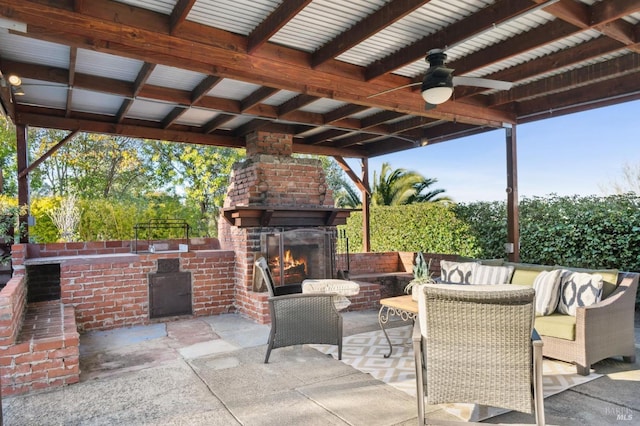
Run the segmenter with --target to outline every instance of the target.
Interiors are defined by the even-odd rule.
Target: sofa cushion
[[[441,281],[454,284],[470,284],[471,277],[475,269],[479,264],[476,262],[456,262],[444,260],[440,260],[441,276]]]
[[[575,340],[575,335],[576,317],[557,313],[546,316],[537,316],[535,320],[535,330],[542,336],[554,337],[567,340]]]
[[[563,269],[577,272],[581,272],[595,274],[600,274],[603,278],[603,286],[602,291],[601,300],[605,299],[613,293],[617,287],[618,273],[620,272],[616,269],[595,269],[579,268],[560,266],[557,265],[553,268],[558,269]]]
[[[519,263],[507,262],[504,264],[507,266],[514,266],[514,272],[511,279],[512,284],[524,285],[532,287],[535,279],[541,271],[546,271],[551,270],[554,268],[550,266],[522,263]]]
[[[479,264],[474,270],[470,279],[470,284],[509,284],[514,270],[514,266],[491,266]]]
[[[533,286],[536,292],[535,305],[536,314],[544,316],[552,314],[555,311],[559,301],[560,293],[560,287],[562,274],[562,270],[557,269],[550,271],[543,271],[538,274],[534,281]]]
[[[589,306],[599,302],[603,285],[603,277],[599,274],[593,274],[561,270],[565,271],[562,276],[560,295],[557,311],[564,314],[575,316],[577,307]]]

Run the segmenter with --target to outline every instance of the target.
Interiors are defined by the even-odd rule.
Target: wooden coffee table
[[[418,314],[418,306],[417,302],[413,300],[411,295],[404,295],[395,297],[380,299],[379,324],[389,344],[389,353],[383,356],[387,359],[392,353],[392,345],[389,337],[385,329],[385,324],[389,322],[390,317],[395,316],[399,317],[403,321],[415,321]]]

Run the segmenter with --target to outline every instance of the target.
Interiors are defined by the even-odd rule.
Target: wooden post
[[[366,191],[362,191],[362,202],[363,224],[362,236],[363,242],[363,252],[367,253],[371,251],[370,238],[370,194]],[[361,161],[362,167],[362,181],[364,184],[365,188],[369,188],[368,171],[368,159],[364,157]]]
[[[21,173],[27,170],[28,164],[27,129],[26,125],[18,124],[16,127],[17,165],[18,175],[18,204],[20,208],[25,210],[19,215],[19,226],[17,231],[19,234],[19,243],[29,243],[28,221],[29,213],[29,192],[28,173]]]
[[[516,134],[516,126],[514,125],[506,130],[507,184],[506,193],[507,191],[507,243],[505,246],[510,261],[519,263],[520,257],[519,212],[518,203],[517,155]]]

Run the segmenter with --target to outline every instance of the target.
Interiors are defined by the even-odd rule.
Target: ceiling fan
[[[427,109],[435,108],[438,104],[446,102],[451,96],[453,92],[453,87],[458,86],[472,86],[498,90],[509,90],[513,85],[513,83],[502,81],[475,77],[453,76],[454,69],[443,66],[447,56],[442,49],[431,49],[427,55],[426,60],[430,65],[421,83],[414,83],[384,91],[369,97],[375,97],[396,90],[421,84],[421,94],[426,103]]]

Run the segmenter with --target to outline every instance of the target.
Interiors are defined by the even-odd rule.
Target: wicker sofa
[[[555,311],[547,315],[538,315],[535,320],[535,327],[544,342],[543,356],[573,363],[577,366],[578,374],[588,375],[592,364],[609,357],[620,356],[627,362],[634,363],[636,354],[634,328],[634,314],[636,295],[640,274],[610,270],[591,270],[558,266],[552,266],[504,262],[500,260],[483,260],[475,262],[482,265],[509,267],[513,269],[508,278],[508,283],[521,285],[532,286],[537,276],[543,271],[550,271],[558,269],[602,275],[603,285],[601,292],[601,300],[589,306],[575,308],[575,316]],[[443,271],[442,281],[455,280]]]

